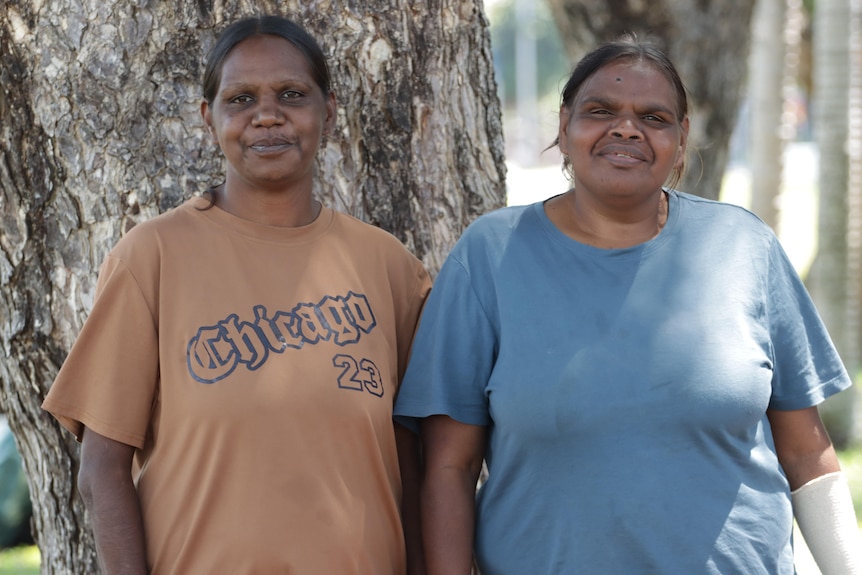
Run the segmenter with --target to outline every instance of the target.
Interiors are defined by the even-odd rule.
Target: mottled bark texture
[[[146,0],[7,0],[0,8],[0,293],[0,403],[18,440],[33,493],[35,535],[43,555],[43,573],[97,573],[91,536],[76,488],[78,445],[38,407],[91,307],[97,269],[107,251],[130,226],[164,211],[221,179],[222,167],[217,151],[203,132],[199,112],[202,59],[222,26],[240,16],[266,12],[284,14],[304,24],[320,41],[331,61],[339,105],[337,130],[320,155],[319,195],[325,203],[392,231],[435,272],[465,226],[479,214],[502,205],[505,194],[501,117],[494,83],[487,25],[480,0],[369,0],[235,1],[158,2]]]
[[[634,32],[642,39],[652,39],[665,49],[676,66],[690,92],[691,126],[685,176],[678,189],[709,198],[718,198],[728,157],[728,144],[735,125],[745,86],[754,1],[744,0],[546,0],[551,8],[563,42],[572,61],[576,62],[599,43],[614,39],[624,33]]]

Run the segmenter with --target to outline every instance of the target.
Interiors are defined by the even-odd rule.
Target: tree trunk
[[[781,132],[783,100],[782,90],[785,68],[785,33],[786,13],[785,0],[758,0],[754,11],[751,56],[749,62],[750,83],[748,87],[750,115],[749,129],[750,151],[749,165],[751,172],[751,209],[776,231],[778,219],[777,201],[781,186],[784,143]]]
[[[814,12],[813,46],[814,54],[813,118],[815,135],[819,150],[819,175],[818,250],[808,276],[808,284],[821,315],[845,363],[852,374],[858,367],[858,351],[852,334],[854,330],[848,328],[846,312],[848,308],[848,255],[848,179],[849,173],[848,150],[848,119],[850,84],[850,50],[851,12],[848,0],[817,0]],[[839,445],[846,445],[850,439],[853,415],[852,391],[840,395],[826,402],[822,411],[834,441]]]
[[[848,138],[849,167],[848,180],[848,263],[847,268],[848,296],[846,315],[846,324],[848,332],[848,347],[852,350],[850,357],[846,360],[851,370],[851,375],[858,380],[857,374],[862,366],[862,0],[852,0],[851,7],[850,55],[849,76],[850,80]],[[851,442],[862,443],[862,394],[857,387],[854,392],[855,402],[852,412]]]
[[[97,269],[107,251],[133,225],[166,210],[221,179],[222,167],[218,152],[205,135],[199,115],[201,63],[218,30],[241,15],[265,12],[285,14],[303,24],[319,39],[331,62],[339,105],[337,131],[320,154],[318,191],[323,202],[392,231],[435,273],[464,227],[479,214],[503,205],[505,195],[500,106],[496,96],[487,25],[480,0],[437,0],[420,3],[379,0],[345,3],[334,0],[153,2],[50,0],[10,0],[0,7],[0,270],[0,404],[17,439],[28,475],[34,507],[34,535],[43,555],[42,573],[97,573],[92,538],[75,484],[79,446],[39,406],[92,304]]]
[[[635,32],[640,39],[653,38],[666,50],[679,71],[690,92],[691,128],[687,161],[687,171],[679,189],[710,198],[718,198],[728,157],[728,146],[744,91],[750,36],[750,25],[754,4],[750,0],[608,0],[546,0],[551,8],[563,42],[573,62],[577,62],[584,54],[601,42],[613,39],[626,32]]]

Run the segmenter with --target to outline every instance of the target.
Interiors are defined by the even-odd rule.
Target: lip
[[[249,149],[257,153],[267,154],[278,153],[283,151],[293,146],[293,142],[284,138],[263,138],[255,141],[248,145]]]
[[[613,163],[624,165],[633,165],[648,161],[646,154],[636,146],[631,146],[615,144],[602,148],[599,155]]]

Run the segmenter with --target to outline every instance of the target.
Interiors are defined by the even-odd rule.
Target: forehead
[[[677,110],[677,97],[673,85],[664,73],[655,64],[642,60],[623,59],[609,63],[596,70],[584,83],[578,93],[577,101],[596,98],[613,99],[630,99],[654,101],[658,104],[662,104],[673,110]]]
[[[274,79],[280,76],[305,77],[312,82],[311,64],[305,54],[290,42],[279,36],[266,34],[253,36],[238,43],[228,52],[223,63],[221,74],[221,84],[252,81],[265,76]]]

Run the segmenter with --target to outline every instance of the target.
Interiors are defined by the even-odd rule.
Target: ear
[[[689,130],[689,119],[686,115],[680,124],[681,131],[680,138],[680,142],[674,167],[679,169],[684,163]]]
[[[561,106],[559,114],[558,143],[558,148],[563,155],[568,156],[569,154],[567,138],[570,116],[571,116],[569,108],[565,106]]]
[[[325,106],[325,117],[323,127],[323,134],[326,135],[330,134],[335,127],[337,114],[336,115],[337,107],[336,97],[334,92],[330,91],[326,97]]]
[[[214,143],[218,144],[218,140],[212,122],[212,116],[211,109],[207,101],[203,100],[200,106],[200,112],[205,128],[209,134]]]

